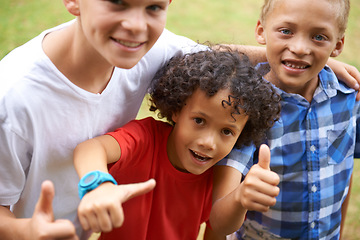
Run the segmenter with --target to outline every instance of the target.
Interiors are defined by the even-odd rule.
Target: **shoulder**
[[[160,57],[166,61],[172,57],[178,54],[183,54],[191,52],[195,52],[208,49],[205,45],[201,45],[186,37],[175,34],[165,28],[163,32],[155,44],[149,52],[145,56],[145,58],[150,57]]]
[[[319,76],[320,81],[325,89],[334,89],[341,92],[345,94],[348,94],[355,93],[355,90],[352,88],[347,86],[344,82],[337,78],[337,77],[330,67],[326,66],[320,71]]]
[[[39,78],[44,75],[45,66],[49,64],[49,60],[45,54],[42,48],[42,42],[47,33],[63,28],[71,24],[74,21],[72,21],[44,31],[40,34],[22,45],[14,49],[3,58],[0,62],[0,97],[4,95],[8,90],[17,85],[18,85],[19,81],[25,80],[29,78]]]
[[[148,117],[143,119],[137,120],[133,120],[126,124],[122,127],[114,131],[115,136],[117,132],[119,135],[121,131],[122,132],[127,132],[133,134],[146,135],[153,136],[158,135],[162,135],[170,132],[172,128],[172,126],[168,123],[162,121],[156,120],[152,117]]]

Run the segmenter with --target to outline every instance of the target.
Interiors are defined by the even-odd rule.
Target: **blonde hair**
[[[350,0],[325,0],[327,1],[331,4],[335,11],[333,12],[336,12],[336,16],[335,16],[337,20],[339,31],[339,35],[342,37],[345,33],[345,31],[347,27],[348,18],[350,10]],[[276,2],[281,1],[279,0],[265,0],[263,5],[261,9],[260,20],[263,25],[265,24],[266,18],[269,12],[273,10],[274,7]]]

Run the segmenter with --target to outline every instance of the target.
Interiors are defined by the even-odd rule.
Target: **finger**
[[[248,202],[250,203],[246,205],[246,209],[250,211],[265,212],[267,212],[269,210],[270,206],[268,205],[264,205],[260,203],[256,202]]]
[[[356,100],[359,101],[360,99],[360,91],[359,91],[356,96]]]
[[[355,67],[353,66],[351,66],[347,69],[349,73],[354,79],[354,80],[357,84],[357,88],[355,87],[353,87],[357,90],[359,89],[360,79],[360,74],[359,70]]]
[[[145,182],[132,184],[122,185],[118,186],[121,187],[125,194],[124,197],[123,202],[125,202],[130,199],[137,196],[144,194],[150,191],[154,188],[156,184],[154,179],[151,179]]]
[[[34,215],[41,215],[46,216],[46,220],[49,221],[53,221],[53,212],[52,203],[55,193],[54,184],[50,181],[44,181],[42,184],[39,199],[37,203],[34,211]]]
[[[255,199],[256,194],[260,194],[272,197],[277,197],[280,191],[279,187],[276,186],[277,184],[273,182],[273,178],[278,176],[274,173],[269,171],[267,172],[272,174],[270,175],[272,176],[266,177],[266,181],[257,179],[258,178],[251,178],[245,179],[243,183],[242,182],[243,189],[243,193],[242,193],[246,198]],[[274,176],[271,175],[275,174]]]
[[[119,212],[115,213],[113,212],[117,210],[119,210],[112,207],[101,207],[97,208],[94,209],[96,217],[98,227],[101,232],[109,232],[113,229],[113,225],[111,217],[111,213],[116,214],[114,215],[119,215]]]
[[[121,227],[124,221],[124,215],[122,207],[119,204],[118,206],[114,206],[114,209],[109,212],[110,214],[110,218],[112,223],[112,227],[114,228],[118,228]]]
[[[255,190],[248,189],[243,195],[242,204],[245,208],[249,210],[262,211],[266,211],[270,206],[274,206],[276,204],[276,200],[275,196],[266,194],[266,193],[259,192]]]
[[[50,234],[49,233],[49,238],[54,239],[76,239],[77,237],[75,228],[71,221],[63,219],[59,219],[61,220],[56,220],[55,222],[49,223],[43,226]]]
[[[89,224],[92,231],[96,233],[101,232],[100,225],[98,221],[98,214],[97,216],[94,212],[90,212],[90,213],[86,215],[87,221]]]
[[[90,224],[88,222],[86,217],[81,214],[78,214],[79,221],[83,229],[86,231],[90,229]]]
[[[268,170],[270,170],[270,150],[268,146],[264,144],[263,143],[260,147],[259,152],[259,158],[258,165],[262,168]]]
[[[359,84],[360,78],[356,78],[356,72],[351,70],[352,69],[348,68],[346,74],[346,79],[344,76],[344,81],[342,78],[341,80],[347,85],[355,90],[358,90],[359,88]]]

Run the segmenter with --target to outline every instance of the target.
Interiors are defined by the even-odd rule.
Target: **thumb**
[[[270,160],[271,156],[270,154],[270,150],[268,146],[264,144],[263,143],[260,147],[259,152],[259,158],[258,165],[262,168],[268,170],[270,170]]]
[[[42,183],[40,196],[35,208],[34,213],[34,215],[41,214],[46,215],[48,221],[53,221],[53,212],[52,203],[55,193],[55,191],[54,186],[52,182],[47,180]]]
[[[156,183],[154,179],[151,179],[145,182],[132,184],[122,185],[120,186],[124,189],[121,189],[125,192],[125,196],[123,200],[124,202],[134,197],[147,193],[153,189],[155,187]]]

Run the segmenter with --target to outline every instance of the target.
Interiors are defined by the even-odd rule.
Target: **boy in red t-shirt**
[[[79,219],[84,229],[91,229],[96,232],[103,231],[101,239],[196,239],[200,224],[209,220],[212,204],[212,182],[213,177],[212,166],[225,157],[232,149],[253,142],[258,145],[265,133],[276,120],[280,111],[279,98],[269,83],[265,81],[257,74],[245,55],[225,49],[213,51],[205,51],[174,58],[158,73],[152,85],[151,96],[151,111],[159,110],[159,118],[166,118],[167,122],[160,121],[150,118],[133,121],[111,133],[88,140],[78,145],[74,152],[75,167],[81,179],[79,185],[79,193],[82,200],[78,208]],[[271,197],[276,197],[278,190],[275,183]],[[238,218],[243,219],[247,209],[242,209]],[[109,173],[107,166],[112,163]]]

